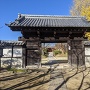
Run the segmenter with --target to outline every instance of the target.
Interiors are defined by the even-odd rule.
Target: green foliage
[[[48,56],[47,48],[43,50],[44,54],[45,57],[49,57]]]
[[[54,55],[62,54],[62,52],[58,50],[54,50],[53,53],[54,51]]]
[[[87,39],[90,40],[90,32],[86,32],[85,35],[85,37],[89,38]]]
[[[23,69],[18,69],[14,68],[10,68],[6,70],[11,71],[15,72],[13,73],[20,72],[25,72],[25,70]]]
[[[8,72],[9,71],[17,72],[17,69],[15,68],[7,68]]]
[[[25,72],[25,70],[23,69],[17,69],[17,72]]]

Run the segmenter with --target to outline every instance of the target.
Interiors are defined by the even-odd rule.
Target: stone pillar
[[[78,65],[76,66],[81,65],[79,66],[84,65],[85,65],[85,56],[84,51],[85,53],[84,48],[84,46],[82,40],[69,40],[68,43],[68,63],[71,65]]]

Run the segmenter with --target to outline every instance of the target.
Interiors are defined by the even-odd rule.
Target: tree
[[[65,43],[56,43],[55,46],[56,49],[60,51],[62,51],[62,52],[64,55],[67,51],[67,44]]]
[[[88,21],[90,21],[90,0],[73,0],[73,5],[71,9],[71,11],[70,11],[72,16],[85,16]]]
[[[73,5],[71,9],[71,11],[70,11],[72,16],[85,16],[88,22],[89,20],[90,22],[90,0],[73,0]],[[86,32],[85,35],[85,37],[89,38],[87,39],[90,40],[90,32]]]

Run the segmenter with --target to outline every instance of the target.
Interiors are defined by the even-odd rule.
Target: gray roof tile
[[[90,27],[90,22],[85,19],[85,17],[75,16],[77,17],[69,16],[56,16],[42,15],[26,15],[22,14],[17,18],[19,19],[17,19],[13,22],[9,24],[8,25],[8,26],[13,27],[14,26],[18,26],[23,27],[21,26],[27,27],[25,26],[30,27]]]
[[[13,45],[18,46],[16,45],[21,46],[25,44],[23,41],[0,41],[0,46],[13,46],[11,45],[15,46]]]

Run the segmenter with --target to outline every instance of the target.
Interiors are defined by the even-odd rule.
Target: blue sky
[[[0,0],[0,40],[18,40],[18,37],[21,36],[22,36],[20,32],[14,32],[10,30],[11,29],[4,24],[6,23],[10,23],[10,22],[15,20],[17,18],[18,14],[19,13],[23,14],[27,14],[42,15],[70,15],[70,9],[72,5],[72,0]]]

